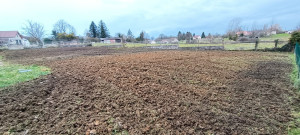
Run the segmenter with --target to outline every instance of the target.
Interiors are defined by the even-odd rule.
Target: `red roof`
[[[18,31],[0,31],[0,38],[11,38],[16,37],[17,33],[18,34],[21,36]]]
[[[252,32],[246,31],[240,31],[235,34],[241,35],[239,34],[245,34],[243,35],[248,36],[252,34]]]

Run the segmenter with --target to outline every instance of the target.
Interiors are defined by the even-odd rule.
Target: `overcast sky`
[[[56,21],[63,19],[76,28],[78,35],[83,35],[85,30],[88,30],[91,21],[98,23],[101,19],[105,22],[112,36],[119,32],[126,34],[130,28],[136,37],[141,30],[146,31],[151,36],[157,37],[161,33],[168,35],[177,35],[178,31],[189,31],[198,35],[204,32],[213,34],[218,33],[222,34],[226,32],[229,21],[234,18],[241,18],[242,24],[250,27],[244,27],[250,29],[253,22],[259,25],[277,23],[281,25],[283,29],[288,30],[295,28],[300,22],[300,0],[0,0],[0,31],[4,31],[17,30],[22,32],[22,27],[26,22],[26,20],[31,20],[43,24],[49,36]]]

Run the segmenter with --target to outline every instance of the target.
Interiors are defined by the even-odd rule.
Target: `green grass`
[[[298,70],[296,62],[296,58],[294,53],[293,53],[289,55],[290,60],[291,59],[293,67],[292,73],[290,75],[291,80],[293,83],[295,88],[296,87],[298,90],[299,88],[299,86],[300,82],[299,84],[300,80],[298,78]]]
[[[120,43],[94,43],[93,46],[104,46],[117,45],[123,45]]]
[[[291,34],[281,33],[283,34],[278,34],[272,35],[268,37],[264,37],[260,38],[260,41],[273,41],[277,39],[279,39],[279,41],[288,41],[291,36]],[[229,40],[229,38],[224,38],[224,41],[227,42],[234,42],[231,40]]]
[[[125,46],[130,48],[133,47],[140,47],[153,46],[168,45],[175,45],[173,44],[151,44],[137,43],[126,43]],[[92,45],[97,47],[98,45],[99,47],[102,46],[109,46],[118,45],[122,45],[122,43],[95,43]]]
[[[255,43],[240,43],[236,44],[225,44],[224,46],[226,51],[227,50],[251,50],[255,49]],[[125,46],[130,48],[133,47],[141,47],[152,46],[169,45],[175,45],[173,44],[151,44],[133,43],[126,43],[126,45]],[[179,47],[192,47],[209,46],[222,46],[223,44],[196,44],[178,43]],[[276,43],[270,42],[272,43],[259,43],[258,48],[259,49],[274,48],[275,44]],[[113,44],[103,43],[96,43],[92,45],[95,46],[102,46],[117,45],[121,45],[123,44],[117,43]],[[278,44],[278,48],[282,47],[284,44],[280,43]]]
[[[227,50],[251,50],[255,49],[255,43],[241,43],[237,44],[225,44],[224,46],[226,51]],[[258,49],[274,48],[275,47],[275,43],[259,43],[258,45]],[[278,48],[282,47],[285,44],[278,44]]]
[[[273,41],[277,39],[279,39],[279,41],[288,41],[291,36],[291,34],[282,33],[282,34],[271,35],[270,37],[260,38],[261,41]]]
[[[271,38],[278,38],[287,39],[291,37],[291,34],[282,33],[282,34],[271,35]]]
[[[128,43],[124,46],[129,47],[142,47],[151,46],[155,46],[168,45],[175,45],[173,44],[149,44],[135,43]]]
[[[293,112],[292,114],[296,119],[292,122],[289,123],[288,131],[288,135],[300,135],[300,126],[299,128],[300,120],[300,112]]]
[[[5,65],[1,66],[0,67],[0,88],[6,87],[9,86],[22,82],[28,81],[37,78],[42,75],[46,75],[50,73],[50,69],[46,67],[42,66],[33,65],[27,66],[14,64],[2,63]],[[20,68],[22,70],[32,70],[28,72],[22,72],[24,73],[19,72]],[[0,61],[2,58],[1,56],[1,58]]]
[[[221,44],[188,44],[182,43],[184,44],[179,44],[179,47],[194,47],[207,46],[224,46]]]
[[[288,135],[300,135],[300,126],[299,128],[300,122],[300,112],[294,111],[292,113],[293,117],[294,115],[295,120],[289,123],[288,130]],[[293,83],[295,88],[299,90],[300,79],[299,81],[298,76],[298,71],[295,58],[295,54],[293,53],[289,55],[289,56],[291,60],[293,65],[293,69],[290,75],[291,80]]]

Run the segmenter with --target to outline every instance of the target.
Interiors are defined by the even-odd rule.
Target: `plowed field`
[[[293,95],[289,75],[292,67],[287,54],[279,53],[247,52],[205,51],[167,51],[130,53],[115,55],[95,56],[79,54],[75,57],[68,59],[61,58],[48,61],[50,59],[31,59],[35,58],[44,57],[38,52],[31,53],[23,51],[5,53],[7,60],[26,63],[41,63],[51,68],[53,73],[44,77],[0,90],[0,134],[7,132],[35,134],[130,134],[287,134],[287,123],[292,120],[290,113],[291,102],[289,97]],[[49,54],[46,58],[55,56]],[[23,57],[24,52],[28,53]]]

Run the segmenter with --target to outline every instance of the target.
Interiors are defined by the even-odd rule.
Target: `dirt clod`
[[[90,135],[96,135],[97,133],[95,129],[94,129],[90,131]]]
[[[94,123],[95,127],[96,126],[100,125],[100,121],[98,120],[97,119]]]

